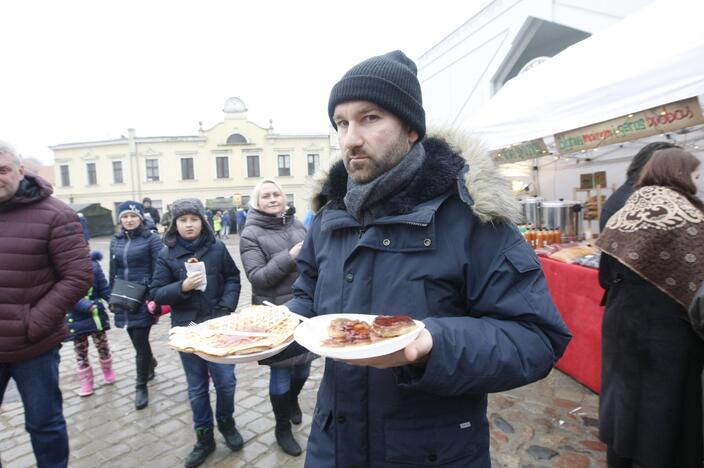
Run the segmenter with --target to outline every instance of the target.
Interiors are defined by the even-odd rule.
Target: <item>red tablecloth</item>
[[[598,282],[598,270],[578,265],[567,264],[544,257],[540,257],[547,283],[554,301],[573,337],[564,355],[557,363],[556,367],[599,394],[601,381],[601,337],[604,308],[599,305],[604,292]]]

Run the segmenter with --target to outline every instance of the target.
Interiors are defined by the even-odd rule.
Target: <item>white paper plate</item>
[[[297,342],[310,351],[321,356],[337,359],[362,359],[386,355],[404,348],[417,337],[424,327],[424,322],[413,320],[418,327],[407,334],[366,345],[359,345],[341,348],[321,346],[321,342],[329,338],[328,331],[329,323],[334,319],[341,318],[364,321],[371,323],[377,315],[353,314],[329,314],[315,317],[300,324],[294,331],[294,338]]]
[[[287,341],[287,342],[268,350],[250,354],[227,356],[213,356],[198,352],[193,353],[206,360],[212,362],[224,364],[239,364],[263,360],[264,359],[272,356],[281,352],[294,341]]]

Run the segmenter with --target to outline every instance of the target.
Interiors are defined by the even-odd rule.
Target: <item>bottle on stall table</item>
[[[537,233],[536,248],[540,248],[544,247],[545,243],[545,236],[543,228],[539,229]]]
[[[525,237],[527,243],[532,246],[532,226],[528,225],[525,232],[524,233],[524,239]]]
[[[552,228],[548,228],[547,233],[547,240],[548,238],[547,244],[550,245],[554,244],[554,229]]]
[[[529,226],[527,225],[523,225],[520,227],[520,231],[525,240],[528,244],[530,244],[529,239]]]

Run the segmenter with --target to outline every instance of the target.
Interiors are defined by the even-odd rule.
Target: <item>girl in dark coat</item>
[[[164,235],[165,248],[160,252],[151,288],[156,303],[171,305],[172,326],[186,326],[191,322],[199,323],[231,313],[237,306],[240,290],[239,270],[224,244],[218,240],[206,218],[202,203],[196,199],[182,199],[172,202],[173,221]],[[234,401],[236,380],[234,364],[223,364],[207,361],[195,354],[180,352],[180,356],[186,376],[197,441],[185,463],[186,468],[199,466],[215,449],[213,430],[213,412],[210,404],[209,381],[211,377],[216,390],[216,404],[215,419],[228,447],[235,452],[243,447],[243,439],[236,428],[234,418]],[[205,264],[206,277],[199,273],[188,276],[184,265],[192,257]],[[205,291],[201,290],[205,278]]]
[[[603,330],[602,386],[600,400],[600,439],[608,445],[607,460],[610,467],[640,466],[654,468],[702,466],[702,413],[700,376],[704,362],[704,346],[688,321],[686,311],[704,277],[704,240],[702,203],[696,196],[695,178],[699,161],[689,153],[677,148],[657,150],[643,169],[634,194],[630,196],[623,208],[611,217],[597,243],[602,250],[605,260],[600,267],[600,282],[607,290]]]
[[[159,252],[163,247],[160,237],[144,227],[144,207],[136,201],[124,201],[118,208],[121,231],[113,237],[110,246],[110,263],[109,278],[111,291],[116,278],[148,286],[151,281]],[[135,406],[139,411],[148,405],[147,381],[154,379],[154,369],[157,363],[153,356],[149,340],[150,330],[155,321],[149,311],[145,301],[136,311],[129,311],[120,307],[110,307],[114,314],[116,326],[126,328],[136,353],[136,379]]]
[[[242,262],[248,278],[252,286],[252,304],[257,305],[267,301],[277,305],[284,304],[293,297],[292,286],[298,276],[296,265],[296,259],[301,249],[306,231],[302,224],[294,218],[292,209],[286,212],[286,200],[282,189],[275,180],[265,179],[256,185],[250,198],[251,208],[240,241],[240,250]],[[291,423],[300,424],[302,419],[298,396],[310,372],[310,361],[314,355],[306,353],[301,356],[304,362],[293,366],[284,366],[272,364],[270,378],[269,393],[276,420],[275,436],[278,443],[287,454],[298,456],[302,452],[291,431]]]
[[[111,327],[104,305],[101,301],[109,301],[110,288],[99,262],[103,258],[101,253],[97,251],[92,251],[91,256],[93,267],[93,285],[86,295],[67,314],[69,333],[68,339],[74,342],[77,364],[77,370],[81,384],[79,396],[91,396],[93,392],[93,371],[88,359],[89,337],[91,337],[97,349],[105,383],[112,384],[115,380],[115,376],[112,366],[112,360],[106,331]]]

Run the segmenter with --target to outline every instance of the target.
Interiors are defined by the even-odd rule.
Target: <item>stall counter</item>
[[[599,394],[601,381],[601,338],[604,309],[600,304],[604,291],[598,283],[598,270],[578,265],[564,263],[541,256],[540,259],[551,295],[565,323],[573,335],[572,339],[563,356],[557,363],[558,368]]]

